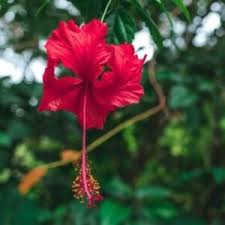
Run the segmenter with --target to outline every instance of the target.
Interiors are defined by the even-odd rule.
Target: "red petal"
[[[102,65],[106,63],[109,57],[109,54],[106,48],[104,39],[107,32],[107,25],[98,20],[93,20],[89,23],[85,25],[80,28],[71,20],[67,22],[61,22],[58,28],[54,31],[52,35],[48,40],[46,46],[49,57],[55,61],[60,61],[68,68],[75,72],[82,79],[90,81],[97,77],[100,73],[102,69]]]
[[[49,59],[48,64],[43,77],[44,85],[44,92],[39,107],[39,111],[43,111],[45,110],[50,111],[67,110],[65,111],[75,112],[77,108],[78,108],[82,107],[77,103],[79,103],[79,99],[83,97],[82,94],[82,81],[79,79],[72,77],[64,77],[59,79],[54,76],[54,63],[50,60]]]
[[[54,76],[54,68],[56,65],[52,60],[48,60],[48,64],[43,77],[44,85],[44,92],[39,107],[39,111],[56,111],[63,110],[71,112],[77,115],[79,121],[82,127],[83,115],[83,106],[85,91],[85,86],[83,81],[79,79],[72,77],[64,77],[59,79]],[[92,88],[90,87],[87,91],[86,96],[87,94],[87,112],[86,125],[87,129],[92,128],[97,128],[102,129],[104,124],[105,120],[108,113],[101,104],[100,106],[97,101],[94,97]]]
[[[92,128],[102,129],[104,127],[104,123],[109,112],[108,111],[108,110],[104,105],[100,104],[99,103],[98,99],[95,97],[94,90],[93,88],[89,88],[87,92],[87,103],[86,122],[86,127],[87,129]],[[83,116],[81,112],[78,116],[80,121],[80,124],[82,124],[83,118]]]
[[[109,66],[112,71],[104,74],[102,80],[95,82],[95,98],[98,99],[99,103],[106,106],[105,107],[109,111],[113,110],[118,107],[123,107],[127,105],[139,102],[144,93],[143,87],[141,85],[141,77],[144,60],[139,60],[134,54],[134,50],[132,45],[128,44],[124,44],[119,46],[112,45],[109,47],[111,52],[111,57],[109,61]]]
[[[81,29],[86,32],[89,33],[95,34],[96,38],[99,39],[104,39],[107,34],[108,28],[107,30],[107,26],[106,24],[101,22],[100,20],[94,19],[89,23],[84,25]]]

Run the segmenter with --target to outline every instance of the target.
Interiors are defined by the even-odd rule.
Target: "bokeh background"
[[[105,20],[109,25],[108,41],[112,43],[132,42],[140,57],[148,53],[147,61],[143,74],[143,84],[145,88],[145,95],[140,103],[112,113],[102,131],[91,130],[88,134],[88,142],[90,143],[124,121],[151,108],[158,104],[158,98],[148,78],[151,72],[157,79],[166,96],[167,107],[155,115],[126,128],[90,153],[89,158],[92,163],[93,173],[100,183],[105,200],[95,209],[90,209],[73,198],[71,185],[76,173],[71,163],[50,170],[25,196],[19,192],[18,186],[23,176],[37,166],[59,160],[63,151],[68,149],[79,150],[81,146],[81,130],[73,115],[65,112],[51,113],[37,113],[37,107],[42,91],[41,81],[46,61],[46,54],[43,46],[48,36],[61,20],[74,19],[80,24],[101,16],[107,3],[103,0],[0,0],[0,186],[0,225],[139,225],[225,225],[225,219],[225,60],[225,1],[209,0],[175,0],[171,1],[161,0],[113,0]],[[156,62],[155,69],[147,69],[153,58]],[[29,178],[35,180],[37,173]],[[58,75],[65,69],[59,68]]]

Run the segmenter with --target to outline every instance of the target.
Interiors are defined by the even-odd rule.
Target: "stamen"
[[[87,163],[86,172],[86,185],[88,189],[89,195],[88,195],[84,184],[82,172],[82,171],[81,167],[77,176],[73,182],[72,189],[74,193],[74,197],[81,201],[80,202],[84,203],[86,198],[87,198],[88,203],[88,207],[96,207],[96,202],[99,201],[103,200],[103,198],[100,194],[100,186],[98,182],[96,181],[91,173],[91,169],[89,163]]]
[[[96,206],[95,202],[100,201],[103,199],[99,192],[100,188],[99,184],[94,178],[91,173],[91,168],[88,162],[87,162],[86,141],[86,116],[87,100],[87,96],[85,93],[84,97],[83,114],[83,125],[82,146],[82,158],[81,167],[77,176],[73,182],[72,189],[74,193],[74,196],[82,202],[84,202],[85,198],[87,198],[88,202],[88,207],[96,207]]]

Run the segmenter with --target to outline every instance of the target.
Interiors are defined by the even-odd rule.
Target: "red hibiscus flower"
[[[73,187],[76,197],[83,199],[87,197],[89,207],[102,198],[99,192],[99,183],[92,177],[90,167],[87,162],[86,151],[86,130],[90,128],[103,128],[107,115],[119,107],[123,107],[133,103],[138,103],[144,92],[140,83],[141,79],[141,72],[144,60],[139,60],[135,54],[132,45],[128,44],[117,45],[111,45],[106,43],[105,39],[107,32],[107,25],[96,19],[89,23],[78,27],[73,21],[61,22],[56,30],[54,30],[46,45],[48,60],[47,66],[43,76],[43,81],[44,91],[39,107],[39,111],[55,111],[64,110],[74,113],[77,117],[83,129],[83,141],[82,160],[80,172],[74,182]],[[73,72],[75,76],[68,76],[57,78],[54,73],[54,70],[60,63]]]

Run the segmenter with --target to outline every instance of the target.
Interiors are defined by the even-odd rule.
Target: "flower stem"
[[[101,18],[101,22],[103,22],[109,7],[112,1],[113,0],[109,0],[106,6],[102,16]]]
[[[85,191],[89,199],[91,196],[91,195],[88,188],[87,181],[87,173],[86,175],[87,169],[87,159],[86,142],[86,119],[87,101],[87,92],[85,91],[83,107],[83,126],[82,143],[82,161],[81,163],[82,177],[84,188]]]

